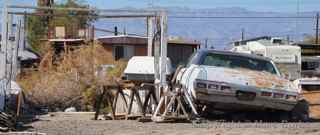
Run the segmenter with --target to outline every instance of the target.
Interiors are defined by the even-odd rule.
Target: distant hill
[[[200,9],[195,9],[176,7],[155,7],[151,9],[164,9],[168,11],[168,31],[170,36],[178,36],[200,40],[204,42],[207,37],[208,43],[216,48],[222,49],[228,46],[232,41],[241,39],[241,29],[245,29],[245,37],[249,38],[268,35],[269,36],[276,36],[285,37],[289,36],[293,40],[301,40],[304,36],[314,34],[314,18],[308,18],[252,18],[255,17],[293,17],[297,16],[297,13],[262,12],[251,11],[241,8],[236,7],[226,8]],[[96,23],[96,27],[111,29],[116,25],[121,32],[125,28],[127,33],[146,34],[145,25],[145,19],[106,19],[104,20],[100,20]],[[305,16],[311,17],[315,16],[316,12],[304,12],[299,14],[300,17]],[[247,18],[213,18],[215,17],[249,17]],[[100,33],[97,35],[101,35],[105,33]],[[128,9],[135,9],[133,8],[125,8]],[[181,17],[183,18],[176,18]]]

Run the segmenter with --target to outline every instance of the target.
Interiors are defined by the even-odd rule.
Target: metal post
[[[8,40],[6,49],[7,61],[7,71],[6,75],[8,80],[11,80],[12,68],[12,63],[13,65],[12,61],[13,51],[14,39],[12,39],[16,37],[14,37],[13,22],[13,15],[11,14],[9,14],[7,19],[8,23],[7,22],[8,32],[8,37],[7,35]]]
[[[27,27],[27,16],[25,11],[25,14],[23,16],[23,26],[22,24],[23,28],[20,30],[22,30],[21,35],[21,37],[24,39],[20,41],[23,42],[19,45],[22,45],[18,48],[20,48],[20,52],[24,51],[27,41],[26,42],[27,36],[26,38],[27,33],[26,35]]]
[[[8,79],[6,79],[6,54],[7,50],[8,30],[8,24],[7,20],[8,14],[8,10],[7,6],[9,1],[8,0],[4,0],[4,3],[2,11],[2,24],[1,41],[0,58],[0,111],[4,111],[5,109],[5,103],[6,93],[8,81]]]
[[[148,53],[147,51],[148,56],[152,56],[152,49],[153,35],[153,26],[152,17],[147,17],[147,28],[148,42]]]
[[[8,11],[7,7],[8,1],[6,1],[8,0],[4,1],[3,9],[2,10],[2,27],[1,31],[2,29],[1,36],[1,45],[0,58],[1,56],[0,61],[1,62],[0,64],[1,68],[0,66],[0,79],[5,79],[6,75],[6,53],[5,55],[7,48],[6,50],[7,45],[7,41],[8,37],[7,39],[8,32],[7,23]]]
[[[15,42],[12,47],[12,53],[13,51],[12,60],[12,72],[11,76],[12,80],[15,80],[18,73],[18,59],[19,45],[21,41],[21,31],[22,27],[21,29],[22,22],[20,19],[19,22],[16,28],[15,41]]]

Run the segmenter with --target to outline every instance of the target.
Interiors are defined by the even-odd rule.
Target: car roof
[[[253,54],[242,53],[229,51],[223,50],[200,50],[199,53],[209,53],[222,54],[229,55],[238,56],[251,58],[256,59],[267,61],[271,61],[271,59],[266,57],[261,56]]]

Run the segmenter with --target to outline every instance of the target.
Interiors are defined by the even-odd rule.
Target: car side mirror
[[[283,74],[285,73],[281,73],[282,78],[289,80],[291,79],[291,74],[289,73]]]

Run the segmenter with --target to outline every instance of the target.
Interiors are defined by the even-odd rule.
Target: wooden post
[[[157,40],[160,33],[160,46],[158,42],[155,42],[155,82],[157,93],[157,97],[159,101],[159,103],[152,117],[156,117],[158,112],[162,112],[165,111],[166,106],[167,102],[166,92],[168,91],[168,87],[166,77],[167,54],[167,16],[165,12],[161,12],[159,17],[158,15],[157,20],[157,33],[156,38]]]
[[[161,49],[160,62],[160,93],[163,93],[165,95],[168,90],[167,77],[166,70],[167,70],[166,66],[167,68],[167,16],[165,12],[161,12],[161,40],[160,44]],[[166,106],[168,102],[168,98],[166,96],[165,98],[165,106]]]
[[[167,16],[165,12],[162,12],[161,15],[161,45],[160,44],[161,48],[160,69],[160,84],[162,87],[166,87],[167,83],[166,78],[166,73],[167,57]]]
[[[18,93],[17,102],[16,115],[18,118],[20,116],[21,108],[21,103],[22,95],[22,91]]]
[[[160,89],[158,83],[159,85],[160,79],[160,71],[159,69],[160,65],[159,67],[160,59],[160,37],[159,32],[161,31],[160,18],[159,16],[156,17],[157,29],[156,27],[157,31],[157,32],[155,36],[154,45],[154,70],[155,68],[154,72],[156,73],[154,73],[155,83],[154,81],[156,89],[157,99],[158,101],[160,98]]]
[[[64,43],[64,60],[66,63],[68,53],[67,44],[67,42],[66,41],[62,42]]]
[[[99,95],[97,95],[97,99],[95,103],[95,113],[94,120],[97,120],[100,113],[100,108],[103,101],[104,97],[106,93],[106,91],[104,87],[102,85],[99,90],[100,93],[101,91],[101,94]]]

